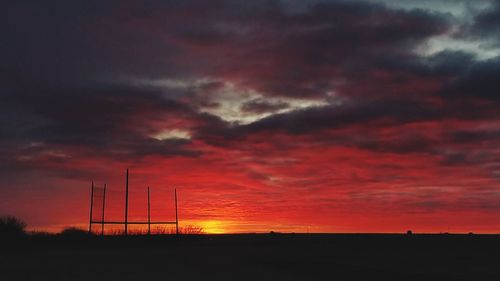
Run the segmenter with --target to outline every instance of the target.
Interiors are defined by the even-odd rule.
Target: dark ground
[[[0,247],[0,280],[198,280],[500,280],[500,235],[414,235],[344,234],[251,234],[245,235],[158,236],[101,237],[71,236],[36,236],[25,238],[21,241],[5,243]]]

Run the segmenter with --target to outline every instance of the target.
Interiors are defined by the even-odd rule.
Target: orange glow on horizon
[[[205,221],[199,221],[198,223],[194,223],[193,225],[198,226],[202,228],[203,233],[210,234],[222,234],[226,233],[224,222],[216,220],[207,220]]]

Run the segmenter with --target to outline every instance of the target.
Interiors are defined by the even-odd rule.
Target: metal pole
[[[152,234],[151,233],[150,228],[151,219],[150,221],[150,188],[148,185],[147,189],[147,193],[148,197],[147,196],[148,202],[148,235]]]
[[[91,234],[92,228],[92,222],[93,206],[93,198],[94,186],[94,182],[92,181],[91,189],[91,193],[90,198],[91,196],[90,205],[90,211],[89,228],[88,233]]]
[[[175,220],[176,226],[176,232],[177,236],[179,234],[178,217],[177,199],[177,194],[176,189],[174,189],[175,201],[175,206],[176,222]]]
[[[125,220],[124,225],[125,235],[129,234],[128,233],[128,199],[129,181],[129,170],[127,167],[126,172],[126,186],[125,203]]]
[[[105,208],[106,192],[107,185],[105,184],[104,183],[103,198],[102,211],[101,228],[101,234],[103,237],[104,233],[104,229],[105,213]]]

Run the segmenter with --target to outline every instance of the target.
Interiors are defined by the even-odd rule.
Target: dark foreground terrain
[[[4,243],[0,249],[0,280],[192,280],[500,280],[500,235],[409,235],[301,234],[259,234],[251,235],[150,236],[109,237],[87,236],[64,237],[52,236],[28,237],[16,242]]]

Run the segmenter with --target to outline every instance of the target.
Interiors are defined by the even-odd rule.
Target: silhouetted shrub
[[[19,219],[15,217],[11,216],[2,216],[4,217],[0,217],[0,236],[3,237],[16,237],[23,236],[25,233],[26,223]]]
[[[45,231],[35,230],[33,230],[27,233],[28,234],[33,237],[48,237],[53,235],[52,233]]]
[[[60,235],[64,236],[68,236],[75,237],[84,236],[88,235],[88,232],[85,230],[80,228],[74,227],[65,227],[60,233]]]
[[[196,235],[205,233],[204,229],[202,227],[194,225],[188,225],[184,226],[179,226],[179,234]],[[163,235],[169,235],[176,234],[176,228],[174,227],[163,227],[159,226],[161,227],[156,227],[152,230],[152,234]]]
[[[204,232],[203,228],[195,225],[186,225],[188,226],[181,227],[179,228],[179,232],[182,234],[204,234]]]
[[[117,236],[124,235],[124,230],[122,229],[113,229],[111,230],[106,232],[107,235],[112,235]]]

